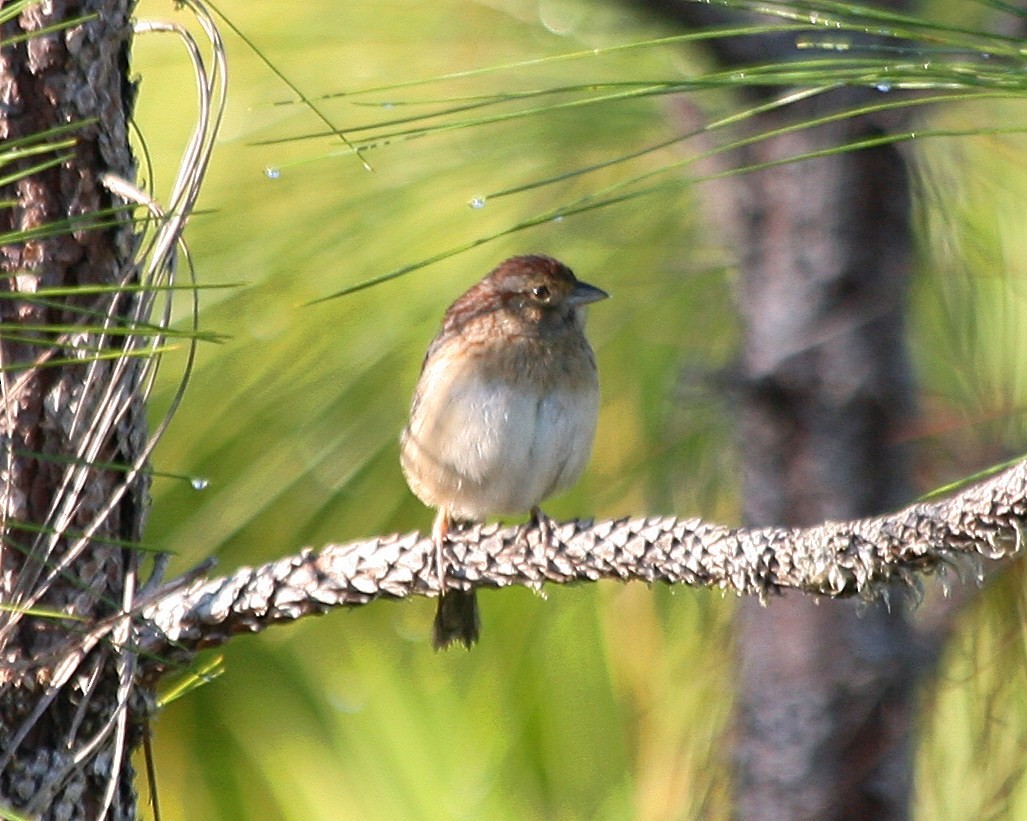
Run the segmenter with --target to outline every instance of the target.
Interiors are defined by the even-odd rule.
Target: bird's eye
[[[545,302],[549,300],[550,296],[550,289],[546,286],[536,286],[531,289],[531,293],[537,300]]]

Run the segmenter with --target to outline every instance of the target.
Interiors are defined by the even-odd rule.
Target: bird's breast
[[[415,494],[430,506],[445,506],[457,517],[480,519],[495,514],[521,512],[540,504],[546,497],[571,485],[580,475],[589,457],[598,411],[598,380],[592,352],[582,336],[575,346],[506,345],[500,350],[468,346],[443,344],[434,347],[425,365],[417,388],[411,419],[402,439],[403,469]]]

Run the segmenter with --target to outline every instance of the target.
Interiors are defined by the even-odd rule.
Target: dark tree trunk
[[[27,242],[4,238],[0,252],[2,399],[0,410],[0,599],[7,608],[0,611],[0,805],[35,817],[68,819],[135,818],[136,805],[129,753],[137,741],[141,706],[132,686],[134,660],[127,648],[127,620],[116,617],[132,604],[136,554],[124,546],[138,542],[146,504],[146,482],[127,465],[137,464],[146,440],[139,381],[143,361],[105,357],[120,350],[124,337],[101,332],[105,317],[125,317],[138,297],[123,293],[98,294],[91,286],[133,283],[134,230],[128,214],[110,212],[112,202],[99,177],[106,172],[135,179],[126,126],[132,95],[126,79],[131,30],[129,0],[35,3],[4,26],[0,70],[0,139],[7,148],[57,126],[70,129],[45,141],[51,149],[4,165],[4,175],[24,174],[0,189],[0,231],[36,231]],[[56,287],[80,289],[75,295],[38,293]],[[60,149],[53,144],[71,135],[75,145]],[[43,161],[56,160],[50,167],[29,171]]]
[[[728,229],[739,250],[741,273],[738,300],[744,323],[738,402],[745,517],[749,525],[803,525],[832,518],[853,518],[891,510],[910,500],[910,473],[899,435],[914,409],[914,387],[904,343],[905,294],[910,273],[911,228],[908,174],[897,150],[888,146],[769,168],[712,188],[731,202]],[[767,608],[745,599],[737,616],[738,685],[733,743],[735,816],[741,819],[899,819],[908,817],[912,772],[911,706],[918,649],[898,594],[888,608],[835,601],[815,602],[801,595],[772,597]],[[859,118],[762,141],[730,159],[738,166],[770,163],[879,134],[881,125]],[[795,35],[783,34],[709,41],[714,55],[725,68],[795,58]],[[759,133],[859,104],[872,92],[848,88],[751,121],[750,131]],[[647,6],[690,27],[754,23],[756,16],[700,3],[647,0]],[[879,3],[898,11],[905,2]],[[776,89],[759,89],[753,95],[775,94]]]
[[[747,523],[803,525],[827,519],[856,518],[898,507],[910,498],[909,471],[898,441],[912,410],[913,385],[904,342],[904,300],[910,265],[909,192],[904,164],[892,146],[807,161],[747,175],[741,183],[743,252],[739,301],[745,325],[739,431],[743,446],[744,504]],[[789,595],[772,599],[766,608],[744,600],[737,618],[739,679],[735,743],[736,817],[748,819],[898,819],[907,817],[911,782],[911,707],[915,653],[901,598],[860,611],[859,604]],[[775,139],[750,150],[746,163],[761,163],[831,147],[874,132],[862,119],[834,126]],[[791,116],[814,116],[808,107]]]

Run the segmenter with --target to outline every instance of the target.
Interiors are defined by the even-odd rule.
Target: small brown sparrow
[[[537,507],[544,499],[572,485],[582,473],[590,454],[598,413],[598,376],[594,354],[583,332],[584,305],[608,297],[604,291],[577,280],[569,268],[551,257],[534,255],[509,258],[455,301],[446,312],[441,329],[428,349],[414,395],[409,422],[401,435],[401,464],[408,486],[423,503],[438,509],[432,530],[440,586],[444,578],[442,547],[453,523],[531,510],[533,521],[544,526],[547,521]],[[479,615],[474,591],[451,591],[440,597],[434,622],[433,645],[438,650],[459,639],[469,648],[479,637]]]

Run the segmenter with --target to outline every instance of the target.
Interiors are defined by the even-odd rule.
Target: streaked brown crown
[[[455,330],[477,316],[499,310],[509,310],[535,320],[550,312],[569,313],[578,305],[604,298],[606,294],[600,290],[578,280],[570,268],[554,258],[542,255],[524,255],[507,259],[455,301],[446,314],[443,331]]]

